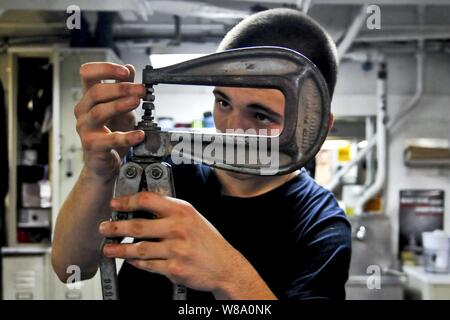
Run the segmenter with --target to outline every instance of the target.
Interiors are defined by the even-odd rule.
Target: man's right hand
[[[80,69],[80,75],[83,83],[84,95],[75,107],[74,113],[77,120],[76,129],[80,137],[84,154],[85,172],[99,181],[111,181],[117,175],[122,158],[130,147],[139,143],[144,139],[144,131],[134,129],[135,120],[134,109],[139,105],[140,99],[145,93],[144,85],[131,83],[134,79],[134,69],[132,65],[120,65],[111,63],[95,62],[83,64]],[[102,83],[102,80],[116,80],[116,83]]]

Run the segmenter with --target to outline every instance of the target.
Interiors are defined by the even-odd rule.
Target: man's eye
[[[254,114],[254,118],[259,122],[263,123],[264,124],[269,124],[273,122],[271,118],[268,117],[264,114],[258,112]]]
[[[222,108],[229,108],[230,106],[230,104],[226,101],[222,99],[216,99],[216,104],[217,104]]]

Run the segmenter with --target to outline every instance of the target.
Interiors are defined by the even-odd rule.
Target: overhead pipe
[[[351,24],[344,37],[337,47],[337,51],[338,61],[340,62],[352,44],[359,32],[361,28],[366,20],[367,9],[367,5],[362,5],[358,13],[355,18]]]
[[[425,55],[423,49],[423,44],[419,46],[419,52],[416,53],[417,69],[416,89],[414,95],[406,104],[406,106],[402,107],[401,110],[404,110],[396,116],[393,120],[388,123],[388,130],[394,130],[399,122],[417,106],[419,101],[422,97],[424,89],[424,61]]]
[[[418,49],[416,53],[416,66],[417,70],[416,83],[416,88],[414,96],[411,99],[401,110],[405,110],[399,113],[388,125],[388,130],[393,131],[397,124],[417,106],[423,94],[424,88],[424,70],[425,48],[425,42],[424,38],[420,38],[418,42]],[[418,8],[419,21],[420,25],[424,25],[425,9],[424,5]]]

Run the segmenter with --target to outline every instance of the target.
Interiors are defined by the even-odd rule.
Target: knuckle
[[[112,102],[112,108],[115,114],[118,114],[124,106],[125,104],[125,102],[120,100],[114,100],[116,101]]]
[[[128,94],[129,92],[129,85],[126,83],[118,83],[118,90],[121,95],[123,95],[123,96]]]
[[[135,107],[139,104],[140,100],[137,96],[131,96],[129,101],[127,101],[127,103],[126,107]]]
[[[111,137],[111,148],[114,148],[112,149],[123,147],[123,142],[122,144],[123,136],[121,133],[117,132],[112,132],[114,133],[110,133]]]
[[[85,150],[93,150],[95,146],[95,140],[93,136],[87,135],[82,139],[82,143]]]
[[[183,224],[178,224],[174,226],[173,226],[170,231],[170,235],[174,238],[182,239],[186,239],[188,236],[188,232]]]
[[[182,279],[184,276],[184,271],[182,267],[179,262],[173,261],[168,264],[167,269],[168,273],[171,278],[180,279]]]
[[[143,233],[143,224],[139,221],[132,221],[130,227],[130,231],[133,236],[138,237],[142,235]]]
[[[188,202],[184,201],[183,200],[180,204],[180,211],[178,212],[184,216],[190,216],[195,209],[194,209],[193,205]]]
[[[149,193],[147,192],[143,192],[139,193],[136,200],[137,200],[137,206],[140,208],[145,208],[147,204],[148,201],[152,201],[150,199],[151,197]]]
[[[102,92],[102,88],[101,84],[94,84],[88,91],[89,97],[90,97],[92,101],[96,102],[100,100],[101,98]]]
[[[136,251],[136,255],[141,258],[145,257],[147,254],[147,246],[145,242],[140,242],[135,245]]]
[[[94,123],[98,123],[102,118],[101,110],[98,108],[94,108],[89,112],[89,116],[92,122]]]
[[[186,247],[180,244],[176,245],[175,245],[170,248],[170,252],[172,256],[183,259],[188,257],[189,256],[188,251]]]

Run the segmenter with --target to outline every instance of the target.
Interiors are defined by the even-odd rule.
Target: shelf
[[[450,167],[450,159],[420,159],[422,160],[414,159],[415,160],[409,159],[405,159],[404,161],[405,165],[409,166],[410,167],[424,168],[431,167],[441,167],[446,168]]]

